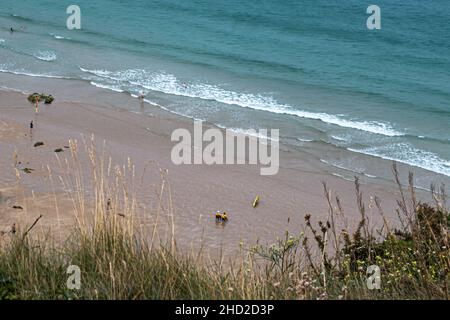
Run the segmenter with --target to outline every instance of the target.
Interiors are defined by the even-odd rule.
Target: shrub
[[[54,101],[54,97],[51,95],[41,94],[37,93],[33,93],[28,96],[28,101],[32,103],[36,103],[36,101],[44,101],[44,103],[49,104],[50,104]]]

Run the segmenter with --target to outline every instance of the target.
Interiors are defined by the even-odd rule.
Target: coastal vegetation
[[[55,241],[53,237],[34,234],[34,226],[39,223],[39,218],[28,227],[20,226],[0,235],[0,299],[449,299],[450,271],[449,241],[450,215],[445,206],[446,201],[444,188],[432,189],[432,203],[422,203],[417,199],[411,173],[406,187],[401,184],[397,167],[393,164],[393,175],[398,186],[399,198],[396,211],[398,223],[390,225],[382,208],[380,199],[374,197],[374,203],[384,223],[380,226],[370,225],[359,182],[355,178],[355,197],[360,217],[355,226],[349,226],[339,198],[324,185],[324,199],[328,207],[328,216],[321,221],[316,221],[309,215],[305,216],[303,233],[295,234],[285,233],[272,245],[256,244],[248,246],[241,245],[241,259],[225,263],[220,259],[207,260],[202,252],[186,252],[177,246],[173,214],[170,210],[170,184],[165,170],[161,170],[160,208],[155,212],[156,222],[150,225],[142,223],[134,190],[135,174],[131,160],[124,166],[112,166],[109,160],[97,154],[94,143],[85,147],[91,164],[89,181],[78,171],[80,167],[77,142],[71,140],[66,157],[61,163],[67,172],[59,177],[73,204],[76,223],[70,235],[63,241]],[[69,289],[67,269],[72,264],[81,268],[80,289]],[[380,269],[380,289],[369,289],[367,269],[374,265]],[[157,236],[161,221],[168,221],[169,236],[162,238]],[[94,200],[86,198],[88,188]],[[169,203],[163,206],[166,198]]]
[[[50,104],[54,101],[54,97],[53,96],[49,94],[49,95],[42,93],[41,94],[37,93],[32,93],[34,94],[30,94],[27,99],[28,99],[29,102],[33,103],[44,101],[45,104]]]

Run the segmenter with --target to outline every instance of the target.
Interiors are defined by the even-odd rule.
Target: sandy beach
[[[35,115],[34,106],[26,100],[26,94],[5,89],[0,90],[0,169],[0,227],[6,231],[14,224],[23,226],[31,224],[39,215],[43,215],[38,227],[42,230],[69,230],[74,223],[73,210],[67,195],[71,190],[64,190],[57,177],[64,174],[59,163],[70,156],[69,139],[77,140],[80,151],[80,161],[85,175],[89,178],[90,172],[83,141],[89,143],[93,134],[98,152],[104,149],[106,155],[110,155],[113,164],[124,165],[130,158],[135,166],[137,181],[135,188],[140,211],[144,215],[153,216],[157,207],[161,184],[161,170],[167,170],[167,180],[170,184],[171,204],[163,204],[168,213],[172,204],[177,242],[181,247],[198,247],[202,244],[214,254],[220,251],[231,252],[238,249],[240,243],[253,244],[258,240],[262,243],[270,243],[287,230],[298,233],[302,230],[305,214],[310,213],[314,220],[325,219],[328,212],[322,182],[328,185],[334,196],[339,195],[350,226],[356,224],[359,218],[354,193],[354,183],[333,175],[320,162],[306,154],[280,146],[280,171],[274,176],[261,176],[257,165],[174,165],[169,157],[174,143],[170,139],[171,132],[178,128],[193,129],[192,120],[175,115],[148,104],[142,104],[136,99],[124,93],[114,93],[90,86],[86,83],[68,80],[34,78],[2,74],[2,83],[8,82],[26,92],[41,91],[52,93],[56,99],[51,105],[41,105],[39,113]],[[386,216],[393,224],[397,223],[394,209],[397,190],[393,182],[361,177],[362,190],[367,204],[367,213],[373,224],[380,226],[381,218],[372,202],[375,196],[380,198]],[[229,216],[229,222],[224,226],[215,224],[214,215],[215,210],[225,210]],[[260,195],[261,201],[257,208],[251,207],[255,195]],[[14,161],[19,164],[21,179],[17,180],[14,168]],[[400,165],[400,172],[406,179],[408,167]],[[379,160],[390,171],[391,161]],[[428,199],[427,193],[419,191],[419,198]],[[44,142],[44,146],[34,147],[35,142]],[[34,122],[33,132],[29,128],[30,120]],[[92,199],[93,195],[87,190],[86,198]],[[24,173],[23,168],[32,168],[32,172]],[[54,153],[60,147],[64,152]],[[162,221],[169,222],[167,215]],[[12,207],[21,206],[21,210]]]

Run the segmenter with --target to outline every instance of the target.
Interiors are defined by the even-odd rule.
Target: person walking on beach
[[[30,126],[30,138],[32,142],[33,140],[33,130],[34,126],[33,119],[30,123],[29,128]]]
[[[39,110],[39,99],[37,96],[36,99],[35,113],[38,114]]]

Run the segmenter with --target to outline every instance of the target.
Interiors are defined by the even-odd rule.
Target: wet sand
[[[30,224],[42,213],[41,229],[50,228],[54,233],[57,226],[67,231],[74,222],[72,208],[61,186],[50,179],[49,167],[54,180],[63,172],[59,170],[57,155],[61,160],[69,156],[68,139],[76,139],[81,147],[83,139],[89,140],[94,135],[98,150],[102,149],[103,140],[106,145],[106,152],[115,164],[126,164],[129,157],[135,165],[138,182],[135,187],[140,210],[145,215],[155,215],[161,184],[161,169],[167,169],[170,185],[177,242],[181,247],[193,246],[197,248],[202,244],[214,254],[220,251],[231,252],[238,249],[241,241],[247,244],[272,242],[278,237],[282,237],[285,231],[300,232],[303,227],[304,215],[310,213],[314,220],[325,219],[328,211],[321,182],[326,182],[334,195],[339,195],[350,227],[358,222],[359,214],[357,209],[353,182],[331,175],[321,163],[304,153],[281,146],[279,173],[274,176],[261,176],[259,167],[255,165],[174,165],[170,159],[171,150],[175,143],[170,140],[171,131],[178,128],[194,129],[192,121],[172,114],[147,104],[141,106],[137,100],[124,93],[112,93],[92,87],[85,83],[76,83],[77,90],[85,90],[79,98],[64,94],[74,89],[69,80],[33,80],[36,84],[36,91],[52,93],[56,99],[51,105],[42,105],[39,114],[35,115],[33,105],[28,102],[25,94],[6,90],[0,91],[0,222],[1,230],[8,230],[13,223],[21,225]],[[367,179],[361,181],[367,205],[367,213],[374,225],[380,225],[381,219],[373,203],[373,197],[378,196],[382,201],[384,211],[389,220],[395,224],[397,220],[394,210],[397,191],[393,181],[379,181]],[[213,213],[217,210],[225,210],[231,219],[224,227],[215,223]],[[27,174],[22,171],[19,184],[13,165],[16,153],[22,169],[28,167],[35,170]],[[86,177],[90,176],[87,156],[80,159]],[[257,193],[261,198],[259,206],[254,209],[251,204]],[[408,166],[400,166],[400,172],[406,176]],[[30,135],[29,124],[32,119],[34,123],[33,135]],[[427,193],[419,191],[419,198],[428,199]],[[39,140],[46,144],[37,148],[32,146]],[[387,170],[391,170],[389,161],[383,161]],[[61,148],[65,151],[55,155],[55,148]],[[58,212],[55,211],[55,199],[59,199]],[[22,206],[23,210],[11,208],[16,204]],[[21,77],[15,76],[15,82]],[[125,106],[127,110],[116,105]]]

